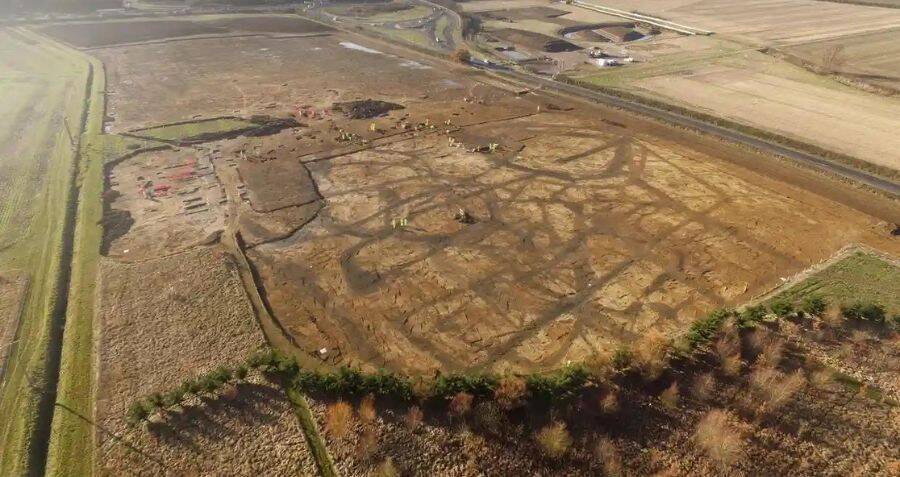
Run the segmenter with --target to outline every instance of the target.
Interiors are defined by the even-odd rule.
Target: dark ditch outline
[[[137,139],[153,141],[183,147],[220,140],[237,138],[241,136],[256,137],[271,135],[286,129],[301,127],[301,124],[292,118],[280,118],[260,115],[247,118],[236,116],[222,116],[169,123],[143,128],[121,133],[118,135]],[[203,133],[181,139],[171,140],[140,134],[142,132],[183,125],[210,122],[219,120],[234,120],[248,122],[254,125],[227,131]]]

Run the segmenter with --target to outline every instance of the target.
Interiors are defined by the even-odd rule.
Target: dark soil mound
[[[394,110],[404,109],[403,106],[393,103],[377,100],[368,99],[364,100],[352,101],[346,102],[334,103],[332,107],[333,111],[339,111],[343,112],[345,116],[351,119],[363,119],[370,118],[382,115]]]
[[[502,41],[516,44],[532,51],[558,52],[577,51],[583,48],[564,40],[534,32],[514,29],[498,29],[500,30],[490,31],[491,35]]]

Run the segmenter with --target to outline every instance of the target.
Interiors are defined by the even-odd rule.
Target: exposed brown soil
[[[567,14],[570,12],[549,7],[527,7],[525,8],[517,8],[479,12],[478,16],[496,20],[508,20],[517,21],[533,19],[542,19],[559,17]]]
[[[530,31],[514,29],[500,29],[496,30],[491,30],[489,34],[501,40],[519,45],[529,50],[539,52],[553,52],[574,51],[581,50],[582,48],[567,41]]]
[[[404,109],[401,105],[379,100],[366,99],[364,100],[336,103],[331,107],[336,111],[341,111],[348,119],[365,119],[383,115],[393,110]]]
[[[106,212],[104,218],[104,234],[103,253],[123,260],[136,261],[180,251],[197,244],[209,242],[209,238],[224,229],[225,191],[217,179],[208,153],[192,149],[170,149],[143,153],[107,167]]]
[[[636,339],[651,328],[674,331],[717,306],[738,304],[778,282],[779,278],[831,255],[852,237],[889,247],[889,239],[873,230],[875,222],[839,206],[821,208],[818,197],[790,188],[790,200],[777,191],[784,186],[759,176],[737,173],[719,160],[649,136],[629,134],[576,112],[545,114],[462,129],[475,145],[496,137],[500,146],[496,153],[470,153],[471,147],[451,147],[441,131],[308,165],[327,205],[314,220],[289,239],[256,247],[250,252],[274,312],[308,349],[331,348],[346,363],[361,362],[419,372],[483,368],[548,369]],[[473,216],[477,223],[464,225],[453,218],[461,208]],[[834,230],[856,230],[848,235],[835,235]],[[465,143],[466,134],[449,134]],[[396,226],[405,217],[408,225]]]
[[[99,475],[217,474],[221,475],[288,474],[312,475],[315,471],[295,417],[281,390],[263,382],[239,385],[235,398],[195,400],[182,411],[149,429],[125,427],[124,417],[127,406],[152,392],[165,392],[186,379],[209,371],[214,367],[242,361],[249,353],[263,345],[264,341],[231,259],[218,247],[198,249],[171,257],[134,264],[120,263],[106,259],[102,265],[100,325],[98,398],[96,414],[97,462]]]

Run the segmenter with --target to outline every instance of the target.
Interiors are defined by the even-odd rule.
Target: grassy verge
[[[856,302],[873,303],[883,305],[889,315],[900,314],[900,296],[897,292],[897,288],[900,283],[900,268],[873,254],[859,251],[844,258],[775,296],[770,301],[779,301],[800,302],[808,297],[817,296],[834,305],[851,304]]]
[[[109,159],[121,156],[142,145],[135,141],[124,137],[103,135],[103,118],[105,114],[105,77],[102,64],[99,60],[71,50],[72,55],[89,64],[93,68],[91,95],[86,99],[87,111],[81,145],[78,177],[76,183],[78,190],[78,201],[66,322],[61,353],[59,379],[47,459],[46,475],[77,476],[92,474],[93,437],[94,369],[93,337],[95,311],[94,307],[102,236],[104,165]]]
[[[68,233],[74,219],[73,184],[76,157],[71,139],[80,136],[80,121],[85,107],[84,96],[89,74],[86,63],[75,60],[66,52],[34,35],[18,31],[4,40],[6,48],[0,49],[0,60],[4,65],[4,72],[21,73],[24,82],[39,82],[43,89],[40,95],[21,102],[14,91],[3,90],[4,101],[12,101],[14,108],[31,108],[40,113],[27,124],[17,124],[16,129],[29,129],[16,144],[23,150],[18,157],[0,158],[3,162],[22,159],[42,161],[44,167],[31,183],[20,184],[37,192],[31,201],[31,213],[23,235],[16,237],[13,245],[0,254],[0,268],[17,268],[29,274],[31,284],[22,311],[16,345],[12,348],[8,367],[4,372],[0,403],[0,475],[36,475],[43,471],[47,436],[52,411],[59,351],[68,282]]]
[[[324,439],[321,436],[304,395],[295,389],[287,388],[287,395],[294,409],[295,414],[299,421],[307,441],[308,446],[313,455],[319,469],[321,477],[337,477],[337,473],[334,467],[333,459],[328,452]]]

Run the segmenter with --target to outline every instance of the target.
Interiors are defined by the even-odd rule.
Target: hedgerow
[[[447,403],[462,394],[484,399],[494,399],[503,376],[487,373],[465,374],[441,374],[431,379],[415,378],[380,369],[375,372],[366,372],[358,368],[342,367],[330,372],[303,369],[294,358],[272,348],[251,354],[243,363],[233,367],[220,366],[206,374],[183,382],[180,386],[165,393],[156,392],[131,404],[126,413],[126,421],[131,425],[138,424],[155,414],[180,405],[191,395],[213,394],[224,385],[246,379],[250,370],[254,369],[302,393],[320,393],[345,397],[380,396],[407,402],[419,399]],[[598,379],[599,374],[590,372],[586,364],[570,364],[553,372],[528,374],[518,376],[525,384],[524,398],[539,401],[561,401],[575,397],[580,391]],[[717,309],[691,325],[677,349],[682,353],[690,353],[711,342],[718,335],[729,318],[734,318],[737,328],[752,328],[767,316],[766,308],[762,305],[750,307],[739,313],[729,309]],[[861,320],[883,324],[886,320],[885,308],[879,305],[856,303],[840,308],[846,319]],[[631,372],[633,356],[629,349],[622,347],[614,353],[610,362],[612,370],[621,373]],[[819,314],[825,310],[828,303],[820,299],[807,299],[799,307],[804,313]],[[770,310],[777,316],[782,317],[792,314],[796,308],[792,302],[778,300],[770,305]]]

